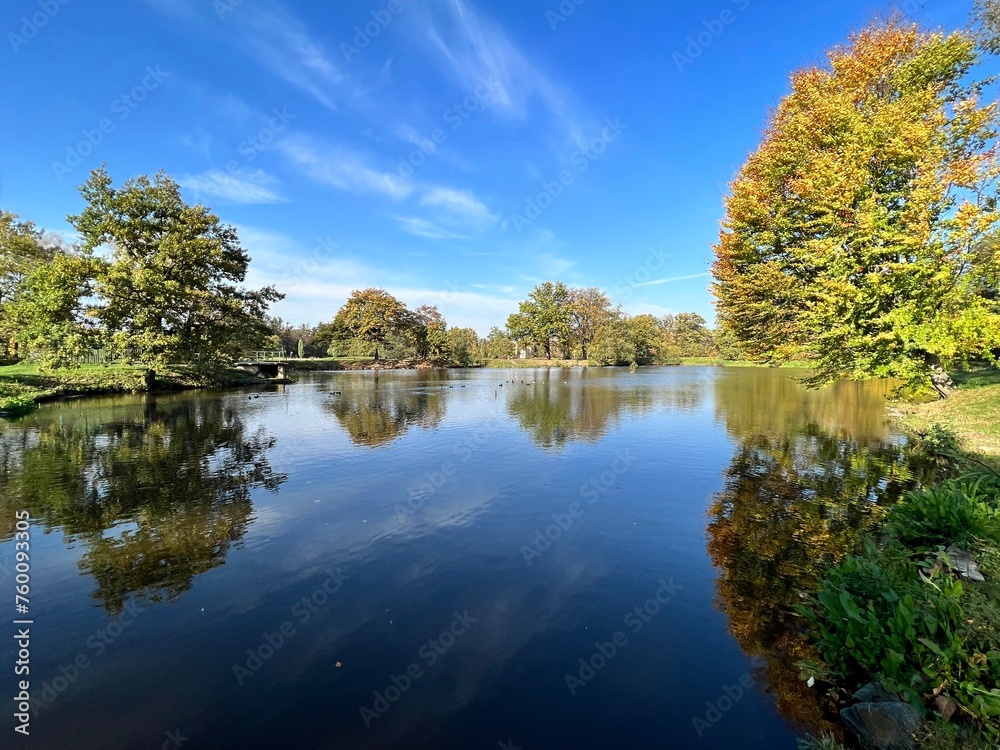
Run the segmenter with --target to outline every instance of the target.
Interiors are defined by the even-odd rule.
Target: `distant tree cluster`
[[[675,362],[681,357],[718,356],[714,335],[703,318],[691,312],[657,318],[651,315],[627,316],[599,288],[570,288],[560,281],[538,284],[510,317],[504,330],[494,326],[483,339],[472,328],[449,328],[437,307],[425,306],[413,310],[384,290],[372,288],[354,292],[332,321],[318,326],[307,339],[314,350],[325,346],[331,356],[429,360],[437,363],[467,366],[490,360],[529,358],[586,360],[597,365],[657,364]],[[289,328],[284,340],[290,340],[297,334]]]
[[[442,365],[454,364],[468,366],[481,363],[486,357],[485,343],[472,328],[449,328],[444,318],[436,306],[421,306],[412,311],[401,301],[382,288],[355,290],[330,323],[319,324],[313,336],[313,346],[325,346],[327,355],[346,357],[372,357],[377,361],[381,359],[427,361]]]
[[[508,318],[506,335],[514,344],[517,355],[586,360],[598,365],[649,364],[674,362],[680,357],[717,355],[714,337],[703,318],[695,313],[684,313],[657,318],[651,315],[628,316],[598,288],[570,288],[561,282],[546,282],[537,286],[519,306],[519,311]]]
[[[98,347],[110,350],[112,356],[146,365],[151,375],[168,364],[196,364],[208,369],[239,355],[248,343],[268,334],[266,315],[269,304],[283,297],[273,287],[250,291],[242,286],[250,260],[233,227],[224,224],[203,205],[189,206],[181,198],[179,185],[165,174],[129,180],[117,189],[104,169],[95,170],[80,189],[86,205],[80,214],[68,218],[81,240],[69,248],[45,238],[30,222],[21,222],[12,214],[0,211],[0,334],[7,343],[8,354],[31,357],[47,368],[74,364],[79,357]]]

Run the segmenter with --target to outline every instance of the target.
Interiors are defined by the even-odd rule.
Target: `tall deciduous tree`
[[[997,271],[1000,255],[980,251],[998,221],[995,185],[998,169],[993,153],[997,108],[979,104],[980,83],[970,82],[977,59],[974,41],[962,34],[921,33],[914,25],[873,26],[852,37],[851,45],[831,51],[828,67],[803,70],[792,78],[792,93],[781,102],[758,150],[749,159],[734,182],[713,269],[720,322],[752,359],[771,361],[816,354],[818,384],[840,377],[899,377],[911,383],[932,383],[943,396],[949,388],[945,369],[1000,347],[1000,309],[995,298],[983,293]]]
[[[570,291],[569,307],[573,338],[580,348],[582,360],[588,359],[588,351],[601,327],[611,321],[615,315],[611,301],[603,291],[596,287],[581,289],[574,289]]]
[[[348,336],[374,348],[374,359],[379,360],[379,348],[385,346],[389,338],[413,326],[413,317],[403,303],[383,289],[370,288],[360,291],[354,290],[347,302],[338,312],[334,321],[334,327]]]
[[[181,197],[179,185],[162,171],[152,179],[143,176],[126,181],[120,188],[115,188],[104,168],[94,171],[79,190],[87,204],[82,213],[68,218],[80,235],[83,250],[87,252],[106,245],[111,255],[97,274],[96,292],[104,302],[95,313],[105,328],[112,348],[122,353],[136,349],[152,373],[169,363],[216,364],[239,354],[250,340],[268,332],[264,319],[269,304],[284,297],[271,286],[256,291],[243,288],[250,257],[240,242],[235,228],[224,224],[204,205],[189,206]]]
[[[417,307],[414,313],[415,321],[418,327],[417,334],[417,354],[419,358],[443,361],[448,360],[452,353],[451,344],[448,334],[448,328],[445,320],[436,306],[425,306]]]
[[[570,305],[570,292],[563,282],[545,282],[535,287],[527,299],[519,304],[519,312],[508,317],[507,328],[512,339],[519,343],[542,347],[547,358],[551,360],[553,344],[565,341],[570,337],[572,328]]]

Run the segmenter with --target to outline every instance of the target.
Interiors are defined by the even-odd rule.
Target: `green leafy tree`
[[[185,204],[178,184],[162,171],[152,179],[143,176],[126,181],[120,188],[115,188],[104,168],[94,171],[79,190],[87,205],[81,213],[68,218],[80,235],[83,250],[88,252],[102,246],[110,248],[110,257],[98,270],[95,292],[104,302],[95,309],[113,350],[124,353],[136,350],[154,378],[156,370],[171,363],[197,363],[209,367],[238,356],[250,341],[268,332],[264,318],[269,304],[284,297],[271,286],[257,291],[242,288],[251,258],[240,243],[235,227],[223,224],[206,206]]]
[[[842,377],[895,377],[948,394],[952,385],[945,372],[975,357],[991,357],[1000,346],[1000,305],[992,293],[1000,267],[1000,255],[981,251],[997,223],[995,136],[997,106],[979,104],[980,83],[973,77],[977,58],[974,41],[964,34],[921,33],[914,25],[873,26],[852,37],[850,46],[831,51],[829,66],[801,71],[792,78],[792,91],[779,106],[761,144],[734,181],[713,270],[720,325],[732,333],[748,356],[759,361],[781,361],[816,354],[816,385]]]
[[[445,320],[436,306],[420,306],[415,312],[414,316],[418,327],[417,336],[417,356],[423,359],[429,359],[437,361],[447,361],[452,357],[451,341],[448,335],[448,328]]]
[[[303,339],[299,337],[297,344],[297,354],[299,359],[304,358],[305,354],[305,343]]]
[[[0,311],[5,302],[9,300],[14,293],[18,285],[30,271],[42,264],[51,261],[58,250],[51,242],[47,242],[41,231],[36,228],[32,222],[19,220],[16,214],[0,210]]]
[[[486,359],[510,359],[516,357],[516,346],[513,340],[502,330],[496,327],[492,327],[485,341],[484,346]]]
[[[480,341],[477,332],[470,328],[451,328],[447,334],[452,355],[453,361],[460,366],[467,367],[478,363],[481,359],[480,350]]]
[[[404,304],[383,289],[370,288],[359,291],[353,291],[348,301],[338,312],[334,321],[334,328],[345,336],[374,349],[374,359],[379,360],[379,348],[384,347],[393,336],[413,326],[413,317]]]
[[[511,338],[519,344],[541,347],[547,359],[552,359],[553,345],[567,340],[571,337],[572,329],[571,310],[570,306],[571,296],[567,287],[561,282],[544,282],[533,289],[528,299],[519,304],[519,312],[508,317],[507,328]]]
[[[590,348],[599,330],[616,316],[611,301],[603,291],[596,287],[571,290],[569,302],[571,327],[573,340],[579,347],[582,360],[588,359]]]
[[[50,262],[37,266],[24,277],[4,307],[3,328],[19,348],[34,355],[43,369],[72,366],[76,358],[85,353],[95,344],[97,337],[93,319],[89,316],[84,300],[92,294],[94,276],[99,264],[89,256],[59,252]]]
[[[675,351],[678,356],[691,357],[699,357],[710,356],[715,353],[713,336],[704,318],[696,313],[680,313],[674,316],[668,316],[665,320],[668,336],[668,345]]]

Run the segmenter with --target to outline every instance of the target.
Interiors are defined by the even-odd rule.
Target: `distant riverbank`
[[[140,366],[118,365],[82,365],[78,368],[43,372],[34,364],[22,363],[0,367],[0,416],[13,416],[31,411],[38,403],[65,398],[89,395],[142,392],[147,390],[145,379],[146,368]],[[157,390],[179,390],[209,387],[232,387],[258,384],[263,382],[251,374],[229,368],[223,370],[209,380],[191,367],[176,366],[157,373]]]

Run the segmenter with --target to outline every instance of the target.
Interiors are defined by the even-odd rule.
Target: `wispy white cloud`
[[[346,79],[319,42],[312,38],[307,27],[300,19],[284,8],[276,4],[248,3],[233,13],[233,23],[237,24],[243,40],[253,48],[254,56],[262,66],[277,74],[294,86],[308,93],[325,106],[335,110],[336,101]]]
[[[253,59],[263,68],[310,95],[326,107],[336,109],[339,98],[358,95],[357,88],[334,62],[336,58],[315,38],[302,20],[279,3],[266,0],[241,3],[211,3],[200,0],[144,0],[147,4],[162,14],[193,28],[226,40],[235,48]]]
[[[468,239],[468,237],[440,226],[426,219],[420,217],[406,216],[395,216],[394,218],[402,230],[415,236],[432,239]]]
[[[707,272],[696,274],[670,277],[648,281],[647,282],[635,283],[634,286],[639,287],[651,286],[672,283],[680,281],[689,280],[708,277],[710,274]]]
[[[488,209],[486,205],[477,199],[473,193],[444,187],[434,187],[426,190],[421,199],[421,205],[438,207],[458,216],[462,216],[473,222],[490,225],[495,224],[499,217]]]
[[[213,169],[198,175],[183,175],[178,181],[182,187],[192,190],[201,197],[217,198],[243,204],[271,204],[287,202],[284,198],[269,187],[278,181],[260,169],[233,173]]]
[[[531,98],[537,98],[559,124],[567,141],[577,147],[585,142],[583,125],[572,93],[557,84],[545,73],[530,63],[524,54],[510,39],[499,25],[476,12],[466,0],[447,0],[437,6],[445,9],[439,14],[427,13],[419,33],[439,57],[446,70],[465,90],[474,90],[486,81],[492,85],[491,108],[508,116],[523,120],[528,118]]]
[[[404,199],[412,193],[413,187],[409,182],[391,173],[381,171],[368,165],[364,157],[345,148],[304,136],[295,136],[282,141],[278,147],[291,161],[293,165],[302,171],[312,180],[347,192],[377,194],[396,200]]]

